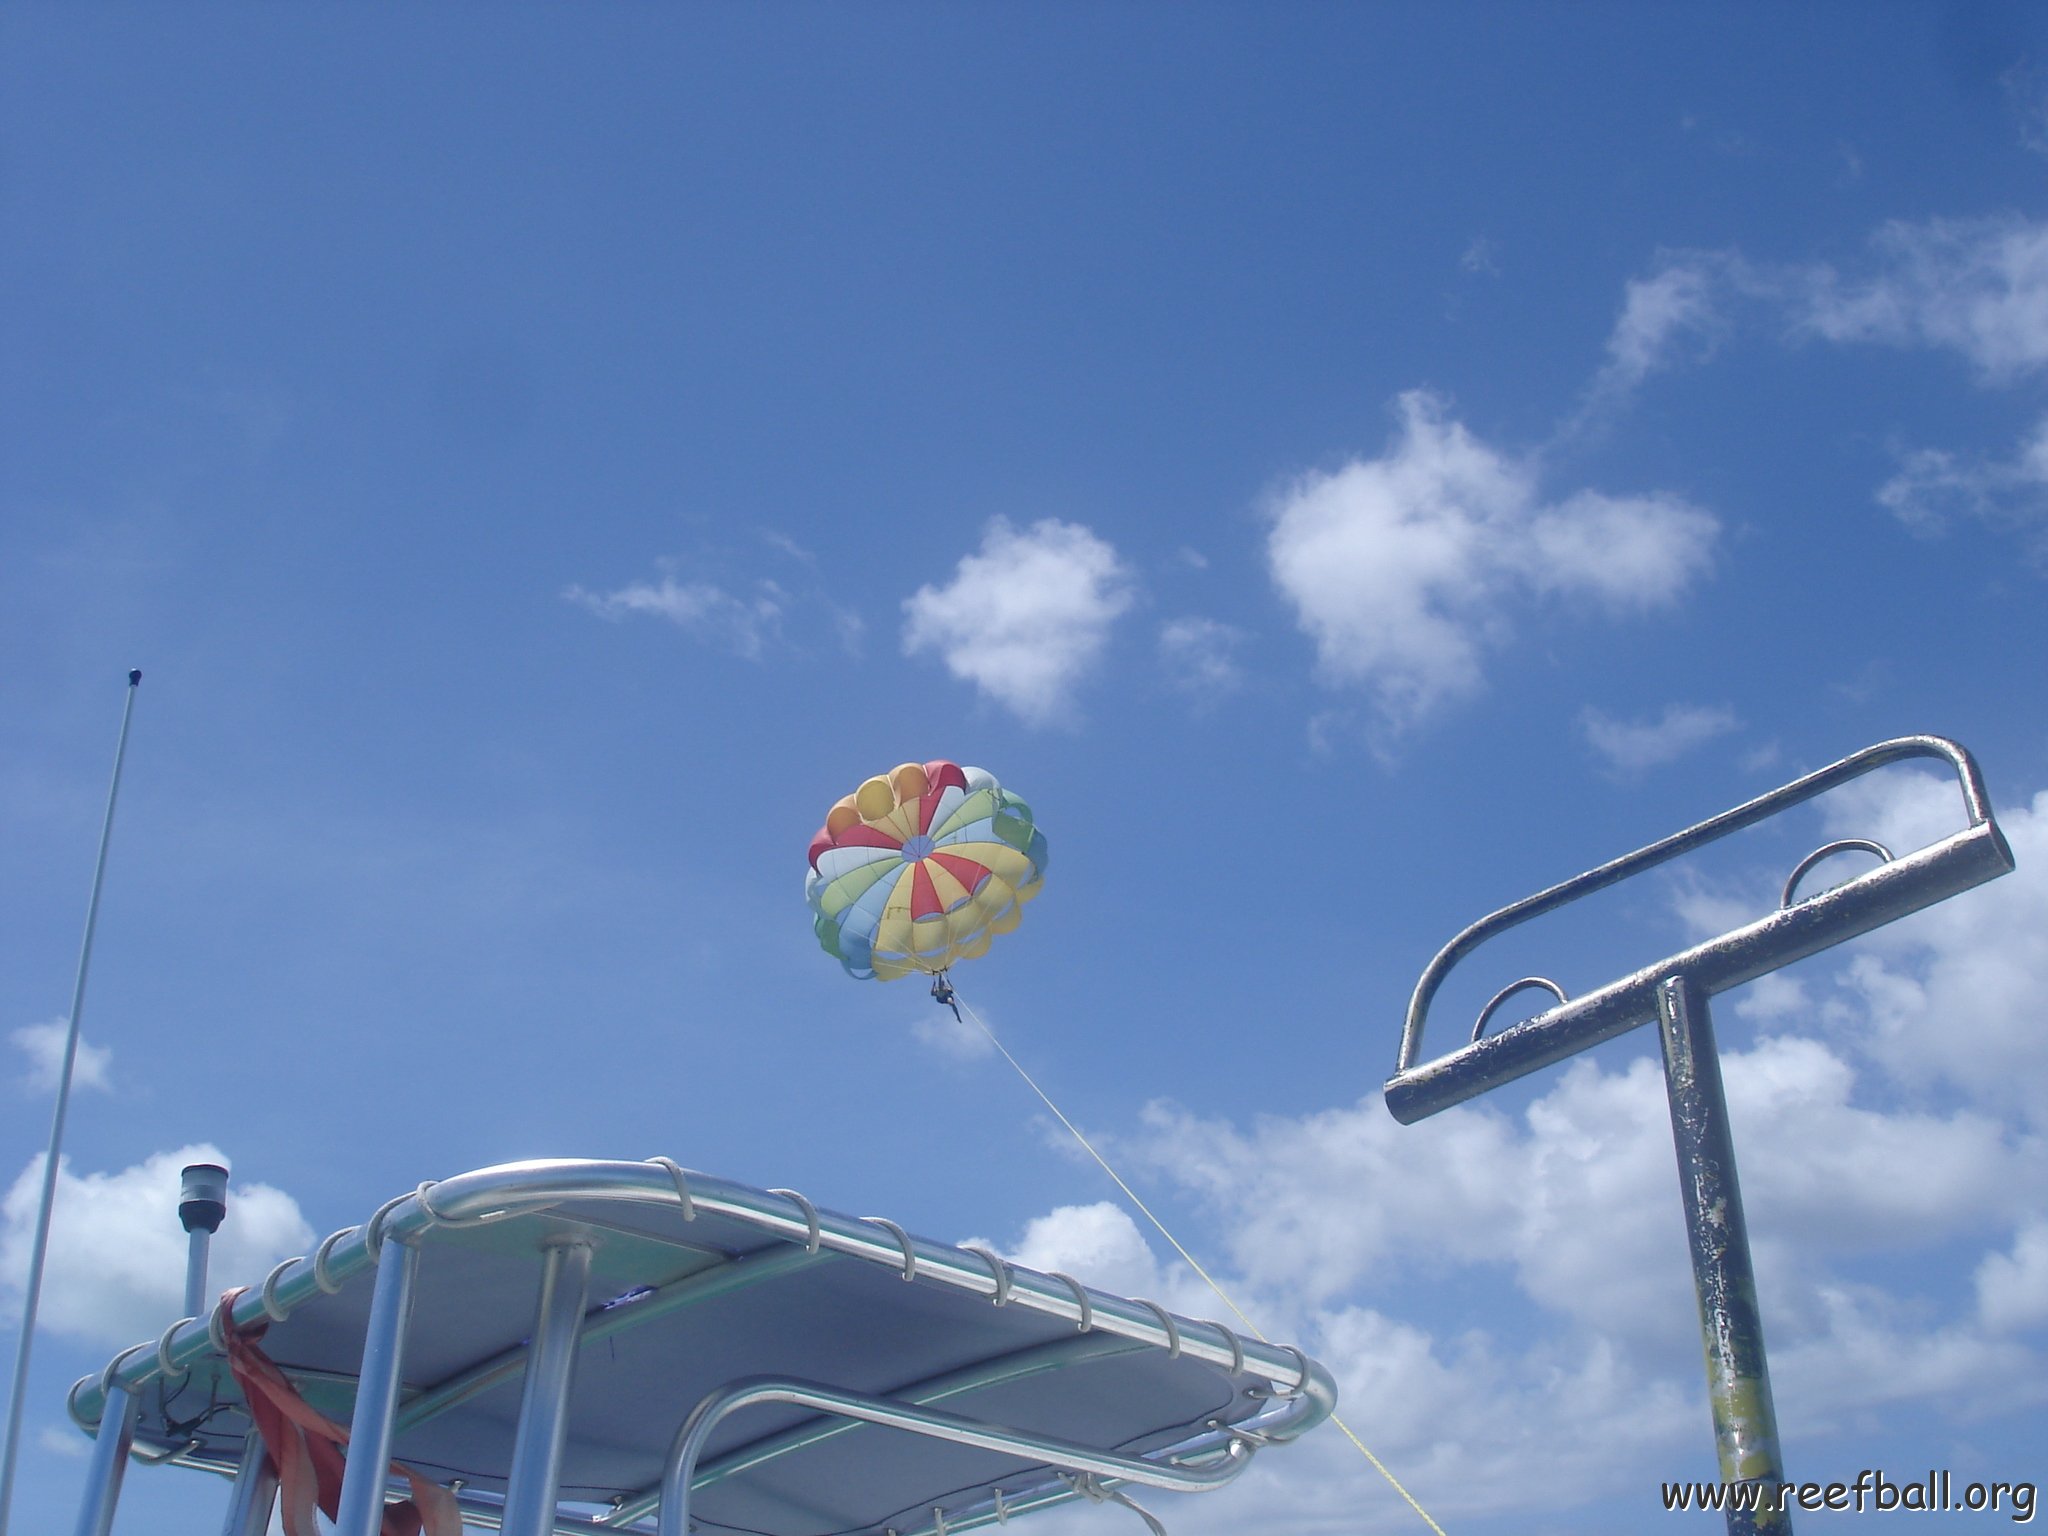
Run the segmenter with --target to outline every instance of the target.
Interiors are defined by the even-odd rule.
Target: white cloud
[[[75,1429],[48,1423],[38,1430],[36,1441],[38,1447],[43,1453],[70,1459],[84,1459],[91,1443]]]
[[[1411,1263],[1507,1264],[1530,1299],[1613,1339],[1658,1338],[1691,1297],[1683,1244],[1676,1243],[1669,1119],[1653,1050],[1617,1072],[1578,1060],[1515,1123],[1486,1109],[1453,1109],[1413,1127],[1397,1127],[1376,1099],[1294,1120],[1263,1121],[1252,1131],[1153,1105],[1136,1148],[1147,1166],[1196,1190],[1229,1219],[1231,1264],[1262,1292],[1294,1292],[1319,1305]],[[1968,1110],[1943,1116],[1870,1110],[1854,1102],[1856,1075],[1848,1061],[1817,1040],[1780,1036],[1724,1053],[1723,1069],[1745,1159],[1772,1170],[1749,1197],[1760,1265],[1795,1272],[1795,1252],[1817,1245],[1833,1255],[1906,1247],[2011,1222],[2026,1208],[2028,1182],[2048,1172],[2048,1148],[2007,1138],[1994,1118]]]
[[[1968,1315],[1944,1320],[1917,1297],[1892,1294],[1870,1285],[1839,1283],[1820,1287],[1815,1297],[1824,1313],[1824,1325],[1780,1348],[1773,1344],[1772,1373],[1781,1419],[1802,1422],[1810,1435],[1855,1434],[1878,1406],[1895,1403],[1928,1402],[1964,1405],[1973,1417],[2048,1401],[2042,1379],[2044,1357],[2023,1343],[1986,1332]]]
[[[1668,764],[1703,744],[1737,728],[1740,723],[1729,708],[1668,704],[1658,719],[1641,721],[1619,721],[1590,706],[1581,712],[1580,725],[1590,746],[1604,759],[1611,772],[1627,775]]]
[[[1695,1423],[1701,1410],[1674,1381],[1647,1379],[1610,1340],[1592,1339],[1581,1349],[1517,1348],[1478,1328],[1444,1339],[1364,1306],[1332,1312],[1319,1329],[1319,1344],[1347,1394],[1340,1410],[1362,1439],[1444,1519],[1529,1508],[1531,1468],[1543,1466],[1544,1507],[1554,1509],[1599,1493],[1618,1465],[1651,1464]],[[1372,1495],[1370,1505],[1384,1505],[1378,1529],[1417,1529],[1413,1515],[1391,1498],[1350,1446],[1334,1442],[1331,1459],[1345,1456],[1354,1498]],[[1559,1436],[1556,1425],[1569,1423],[1574,1433]]]
[[[1767,974],[1739,989],[1732,1005],[1738,1016],[1762,1025],[1813,1018],[1816,1006],[1803,980],[1781,971]],[[1743,918],[1713,930],[1702,937],[1711,937],[1739,925]],[[1753,908],[1746,916],[1752,920],[1757,914]]]
[[[1967,360],[1986,384],[2009,385],[2048,368],[2048,221],[2006,217],[1888,222],[1871,237],[1867,256],[1844,269],[1828,262],[1755,266],[1733,250],[1684,252],[1662,256],[1650,275],[1629,281],[1604,360],[1576,413],[1560,428],[1560,439],[1605,427],[1650,374],[1684,360],[1704,360],[1743,317],[1768,318],[1782,334],[1840,344],[1945,349]],[[2048,570],[2048,418],[2005,458],[1925,447],[1902,454],[1897,471],[1876,491],[1877,500],[1910,527],[1932,532],[1954,516],[1973,517],[2021,534],[2035,560]],[[2038,77],[2030,77],[2032,111],[2039,116]]]
[[[1196,1196],[1216,1220],[1207,1260],[1271,1333],[1301,1339],[1338,1377],[1346,1419],[1440,1517],[1513,1509],[1539,1477],[1560,1503],[1629,1492],[1646,1462],[1673,1463],[1696,1447],[1703,1417],[1695,1317],[1660,1070],[1652,1047],[1619,1071],[1577,1060],[1519,1117],[1467,1106],[1399,1128],[1374,1096],[1350,1108],[1241,1126],[1155,1104],[1123,1156]],[[1940,1115],[1865,1107],[1849,1061],[1814,1039],[1778,1038],[1723,1053],[1761,1292],[1770,1315],[1780,1414],[1812,1433],[1837,1428],[1873,1403],[1913,1400],[1970,1413],[2040,1401],[2040,1354],[2009,1334],[2037,1325],[2040,1207],[2048,1150],[1972,1110]],[[1337,1437],[1321,1438],[1312,1475],[1295,1466],[1264,1490],[1267,1529],[1336,1530],[1338,1508],[1375,1511],[1364,1528],[1400,1528],[1399,1505]],[[1161,1260],[1141,1250],[1135,1225],[1108,1206],[1061,1210],[1033,1225],[1017,1256],[1032,1263],[1096,1261],[1111,1288],[1151,1285]],[[1843,1267],[1968,1245],[2016,1228],[2030,1234],[1982,1261],[1978,1305],[1946,1307],[1843,1277]],[[1445,1286],[1495,1299],[1446,1330],[1400,1314]],[[1226,1509],[1189,1508],[1190,1529],[1229,1529]],[[1546,1426],[1579,1426],[1563,1444]]]
[[[992,1054],[994,1048],[987,1034],[945,1008],[936,1007],[919,1011],[911,1020],[912,1035],[919,1043],[956,1060],[975,1060]]]
[[[2009,111],[2017,124],[2019,141],[2023,147],[2037,154],[2048,155],[2048,76],[2026,59],[2006,71],[2000,78]]]
[[[1625,286],[1622,312],[1607,343],[1607,359],[1595,384],[1596,392],[1623,392],[1635,389],[1649,374],[1669,365],[1679,344],[1688,340],[1699,356],[1711,350],[1722,325],[1716,291],[1730,259],[1710,254],[1671,258],[1663,268],[1648,278],[1632,280]]]
[[[1620,312],[1607,340],[1604,360],[1589,384],[1579,409],[1560,429],[1560,439],[1605,430],[1650,375],[1687,363],[1701,363],[1713,355],[1750,302],[1771,295],[1778,280],[1757,270],[1735,251],[1687,251],[1661,254],[1651,274],[1625,283]]]
[[[1899,471],[1876,492],[1876,499],[1908,526],[1925,531],[1939,530],[1951,516],[1962,515],[2026,532],[2036,558],[2048,563],[2048,419],[2044,419],[2007,459],[1967,459],[1945,450],[1922,449],[1903,455]]]
[[[1498,248],[1495,242],[1484,236],[1475,236],[1460,258],[1459,265],[1462,271],[1472,275],[1498,277],[1501,272],[1498,260]]]
[[[789,597],[774,581],[759,581],[752,596],[738,596],[713,583],[699,580],[679,581],[673,571],[664,571],[657,582],[636,582],[607,593],[594,592],[572,585],[563,596],[614,622],[633,614],[663,618],[694,637],[748,659],[758,659],[766,644],[778,637]]]
[[[836,605],[830,605],[830,613],[833,626],[841,650],[849,657],[859,659],[863,654],[866,624],[862,616],[854,610]]]
[[[1696,1324],[1657,1049],[1646,1032],[1632,1057],[1573,1060],[1517,1113],[1471,1104],[1401,1128],[1374,1094],[1352,1106],[1246,1124],[1154,1103],[1128,1135],[1094,1133],[1116,1162],[1196,1207],[1196,1251],[1272,1334],[1301,1341],[1338,1376],[1346,1419],[1440,1519],[1526,1508],[1527,1488],[1542,1483],[1553,1511],[1640,1494],[1641,1468],[1698,1457],[1704,1422]],[[1865,1442],[1891,1404],[1962,1419],[2037,1411],[2048,1395],[2048,1140],[2029,1124],[2048,1065],[2034,1002],[2048,986],[2048,793],[2001,815],[2023,871],[1862,940],[1852,950],[1736,994],[1723,1018],[1767,1017],[1774,1032],[1755,1040],[1724,1024],[1721,1049],[1780,1415],[1814,1447]],[[1259,1467],[1242,1490],[1176,1508],[1175,1525],[1198,1535],[1243,1527],[1305,1532],[1412,1529],[1414,1517],[1339,1436],[1322,1434]],[[1056,1210],[1029,1228],[1017,1256],[1036,1265],[1094,1266],[1100,1283],[1213,1308],[1114,1206]],[[1962,825],[1953,781],[1889,769],[1823,801],[1826,834],[1873,836],[1904,853]],[[1694,920],[1716,930],[1757,915],[1755,902],[1680,886]]]
[[[1865,938],[1838,977],[1839,995],[1865,1022],[1864,1046],[1906,1086],[1948,1082],[1987,1104],[2048,1126],[2037,1085],[2048,1081],[2048,1029],[2043,1029],[2040,999],[2048,989],[2048,791],[1997,814],[2016,860],[2016,871]],[[1901,854],[1961,828],[1965,818],[1954,782],[1915,771],[1868,776],[1829,798],[1827,835],[1870,837]]]
[[[111,1349],[157,1335],[180,1314],[188,1240],[176,1216],[182,1166],[196,1162],[227,1163],[218,1149],[204,1143],[154,1154],[141,1163],[113,1173],[75,1173],[68,1159],[60,1160],[40,1314],[42,1327]],[[314,1235],[291,1196],[267,1184],[237,1182],[231,1185],[228,1215],[212,1245],[209,1274],[215,1291],[257,1280],[282,1258],[307,1251]],[[18,1296],[25,1287],[43,1166],[41,1155],[31,1160],[0,1205],[0,1282]]]
[[[17,1028],[10,1035],[13,1044],[27,1057],[28,1068],[23,1080],[30,1092],[55,1092],[60,1082],[64,1050],[69,1031],[67,1019],[60,1018]],[[81,1036],[73,1065],[73,1088],[110,1090],[109,1073],[112,1054],[111,1047],[95,1046]]]
[[[1186,617],[1162,624],[1158,644],[1160,661],[1167,678],[1177,689],[1212,697],[1232,692],[1243,684],[1244,674],[1234,655],[1246,637],[1241,629],[1208,618]]]
[[[778,530],[765,529],[761,531],[761,539],[772,548],[805,565],[815,568],[818,564],[818,558],[815,552]]]
[[[1706,567],[1719,524],[1710,515],[1668,495],[1618,497],[1582,490],[1560,503],[1533,511],[1518,538],[1512,531],[1495,554],[1536,592],[1568,598],[1587,596],[1616,613],[1642,612],[1670,604]]]
[[[1891,222],[1872,238],[1874,257],[1865,276],[1846,280],[1831,266],[1816,266],[1802,274],[1794,310],[1798,328],[1832,341],[1929,346],[1954,350],[1970,361],[1987,381],[2003,382],[2048,364],[2048,223],[2008,217],[1967,220],[1932,219],[1924,223]]]
[[[1119,1205],[1105,1201],[1081,1206],[1063,1206],[1030,1221],[1020,1241],[1006,1254],[1012,1261],[1042,1272],[1067,1272],[1098,1288],[1126,1295],[1158,1298],[1165,1287],[1159,1263],[1131,1217]]]
[[[1131,577],[1113,547],[1083,526],[1046,518],[1019,533],[1005,518],[990,522],[979,552],[962,558],[950,583],[922,587],[905,602],[904,653],[936,652],[954,676],[969,682],[1031,724],[1048,724],[1069,710],[1072,691],[1105,647],[1112,624],[1133,603]]]
[[[1330,685],[1366,687],[1388,725],[1410,726],[1444,702],[1480,687],[1484,653],[1508,635],[1507,605],[1516,595],[1588,600],[1607,611],[1624,612],[1667,604],[1704,570],[1719,526],[1711,516],[1669,495],[1617,498],[1584,491],[1551,505],[1540,502],[1534,467],[1494,450],[1446,415],[1442,401],[1422,390],[1399,397],[1399,432],[1385,455],[1298,478],[1271,503],[1268,555],[1272,576],[1317,647],[1320,674]]]
[[[1781,743],[1773,739],[1745,752],[1737,764],[1744,773],[1752,773],[1775,767],[1782,755]]]
[[[2048,1327],[2048,1221],[2036,1221],[2019,1232],[2010,1253],[1987,1254],[1976,1275],[1979,1312],[1987,1328],[2000,1333]]]
[[[1792,335],[1843,343],[1948,349],[1969,361],[1986,383],[2007,384],[2048,366],[2048,222],[2009,217],[1888,222],[1871,237],[1869,255],[1848,273],[1828,262],[1755,267],[1735,251],[1690,251],[1662,257],[1649,276],[1628,281],[1604,362],[1564,435],[1604,422],[1650,375],[1687,355],[1703,360],[1744,312],[1771,316]],[[1955,509],[1996,518],[2017,502],[2019,517],[2038,518],[2048,497],[2048,422],[2010,460],[1970,463],[1939,449],[1910,454],[1879,499],[1907,520],[1932,521]]]

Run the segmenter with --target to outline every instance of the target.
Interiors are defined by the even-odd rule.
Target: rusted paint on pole
[[[1705,992],[1690,977],[1672,976],[1659,985],[1657,996],[1662,1055],[1696,1292],[1720,1475],[1725,1485],[1747,1484],[1763,1490],[1762,1504],[1774,1506],[1783,1468],[1751,1257],[1717,1049]],[[1789,1515],[1773,1507],[1742,1511],[1731,1507],[1726,1516],[1730,1536],[1789,1533]]]

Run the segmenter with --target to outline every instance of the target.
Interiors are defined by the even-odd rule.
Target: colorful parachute
[[[958,960],[985,954],[993,935],[1012,931],[1021,919],[1021,904],[1039,893],[1046,864],[1046,840],[1036,829],[1030,807],[984,771],[937,760],[900,765],[837,802],[811,844],[806,891],[821,946],[857,978],[891,979],[915,972],[937,974]]]

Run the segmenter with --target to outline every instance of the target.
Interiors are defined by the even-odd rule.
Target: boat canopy
[[[1230,1481],[1260,1446],[1297,1437],[1331,1414],[1336,1395],[1328,1374],[1300,1351],[1009,1263],[991,1251],[918,1239],[891,1221],[821,1210],[798,1193],[735,1184],[658,1159],[648,1162],[544,1160],[503,1165],[420,1186],[224,1300],[213,1319],[182,1319],[72,1389],[72,1416],[102,1440],[81,1532],[110,1517],[129,1435],[135,1456],[240,1475],[228,1532],[265,1530],[276,1478],[226,1358],[228,1343],[255,1344],[315,1414],[351,1427],[353,1449],[338,1512],[340,1536],[373,1536],[396,1489],[392,1460],[455,1493],[464,1523],[524,1532],[697,1531],[767,1536],[943,1536],[1081,1496],[1129,1502],[1132,1485],[1200,1490]]]

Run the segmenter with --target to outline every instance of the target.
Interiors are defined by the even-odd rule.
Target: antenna
[[[128,672],[128,685],[77,969],[48,1150],[46,1155],[20,1334],[13,1377],[4,1448],[0,1455],[0,1536],[7,1536],[33,1336],[39,1304],[61,1147],[80,1036],[80,1028],[94,934],[123,762],[134,704],[142,674],[139,669]]]

